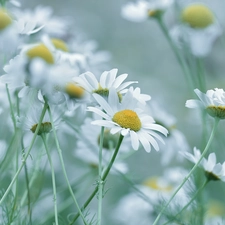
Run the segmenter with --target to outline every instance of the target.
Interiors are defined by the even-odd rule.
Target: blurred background
[[[201,129],[201,121],[198,121],[199,117],[199,112],[185,108],[185,103],[187,99],[196,98],[194,93],[189,90],[185,79],[173,53],[170,47],[158,25],[154,19],[149,20],[141,23],[134,23],[126,20],[121,17],[121,7],[129,1],[121,0],[114,1],[96,0],[41,0],[37,1],[33,0],[21,0],[22,7],[32,9],[39,5],[48,6],[52,7],[55,16],[69,18],[75,33],[80,32],[84,33],[88,39],[94,39],[98,44],[98,50],[109,51],[112,56],[108,69],[118,68],[119,74],[128,73],[128,80],[136,80],[139,82],[137,86],[141,87],[143,93],[149,94],[166,112],[172,115],[176,118],[176,127],[183,132],[191,149],[195,146],[200,146],[199,140]],[[214,43],[212,51],[208,56],[204,58],[204,64],[206,69],[207,89],[216,88],[225,88],[225,37],[223,33],[222,36]],[[146,177],[154,175],[159,175],[163,172],[160,163],[160,154],[153,150],[149,155],[142,148],[127,160],[129,167],[131,177],[137,182],[142,182]],[[128,184],[118,177],[110,176],[107,181],[107,185],[110,189],[104,199],[103,204],[107,201],[107,207],[103,207],[104,215],[108,215],[118,201],[130,188]],[[209,1],[198,1],[205,3],[212,9],[221,25],[223,30],[225,29],[225,0],[217,0]],[[166,15],[166,25],[171,28],[175,23],[173,15],[173,10],[169,10]],[[104,218],[108,225],[115,225],[115,223],[107,218]],[[218,153],[224,158],[224,150]],[[211,185],[209,190],[217,190]],[[214,196],[220,198],[215,191]],[[220,124],[221,130],[224,125]],[[222,146],[224,149],[224,142]]]

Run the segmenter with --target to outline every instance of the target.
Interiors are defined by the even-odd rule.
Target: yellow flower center
[[[99,83],[99,88],[95,90],[91,91],[94,93],[101,95],[103,97],[108,97],[109,93],[109,89],[107,88],[102,88]],[[117,92],[118,97],[120,102],[122,101],[122,94],[119,92]]]
[[[129,129],[137,132],[138,131],[141,129],[141,122],[138,116],[134,111],[127,109],[125,110],[123,110],[116,113],[115,114],[112,119],[115,123],[119,124],[121,127],[125,128],[129,128]]]
[[[218,106],[210,105],[212,106],[208,106],[206,109],[208,114],[212,116],[213,117],[217,117],[221,119],[225,119],[225,106]]]
[[[65,92],[72,98],[77,98],[79,99],[83,97],[84,95],[84,89],[82,87],[75,85],[77,84],[72,83],[68,83],[65,88]]]
[[[225,205],[221,202],[215,200],[211,200],[208,205],[208,208],[206,214],[207,217],[211,217],[222,216],[225,214]]]
[[[158,177],[152,177],[150,178],[145,181],[144,182],[143,184],[148,187],[150,187],[152,189],[162,191],[172,191],[172,189],[173,189],[171,185],[163,185],[161,184],[160,186],[159,179]]]
[[[40,135],[44,133],[49,133],[52,129],[52,124],[49,122],[44,122],[43,124],[42,122],[39,130],[37,134]],[[34,134],[37,128],[38,124],[36,124],[32,126],[30,130],[31,130]]]
[[[196,28],[205,28],[210,25],[214,22],[214,16],[211,10],[206,6],[202,4],[192,4],[183,10],[182,15],[182,20],[186,23],[188,23],[191,27]]]
[[[9,26],[12,22],[12,20],[10,16],[8,15],[6,10],[2,8],[0,10],[0,31],[4,29]]]
[[[37,45],[33,47],[26,52],[27,56],[31,59],[38,57],[41,58],[47,62],[47,63],[52,64],[54,63],[54,58],[52,54],[48,48],[43,44],[38,44],[40,45]]]
[[[68,46],[67,45],[63,40],[55,38],[52,38],[51,41],[55,47],[56,48],[65,52],[68,52]]]

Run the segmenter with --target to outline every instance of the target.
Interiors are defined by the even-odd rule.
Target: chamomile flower
[[[65,34],[67,30],[69,22],[66,20],[53,15],[53,10],[51,7],[47,6],[43,6],[39,5],[33,10],[28,9],[24,10],[18,9],[18,8],[13,11],[13,15],[14,14],[16,18],[21,18],[24,22],[25,23],[29,23],[31,20],[38,27],[43,27],[42,32],[40,33],[44,34],[43,33],[59,37]]]
[[[126,19],[135,22],[142,22],[146,20],[150,17],[153,17],[158,15],[164,12],[169,6],[173,4],[173,0],[156,0],[150,1],[140,0],[135,3],[130,2],[123,6],[122,11],[122,16]]]
[[[215,117],[221,119],[225,119],[225,93],[223,89],[220,89],[216,88],[213,90],[209,90],[205,93],[207,94],[202,93],[200,90],[196,89],[194,90],[200,100],[188,100],[186,103],[186,107],[191,108],[201,108],[205,109],[210,116]]]
[[[28,131],[31,133],[35,133],[36,130],[38,125],[43,107],[43,103],[42,105],[40,102],[36,102],[29,108],[28,108],[25,117],[24,115],[19,118],[19,122],[20,126],[25,130],[23,131]],[[52,126],[50,118],[48,113],[46,113],[44,117],[39,130],[38,135],[50,133],[52,130]],[[59,111],[56,107],[52,107],[53,121],[55,128],[57,129],[61,121],[61,115]]]
[[[188,48],[192,54],[198,57],[204,57],[210,53],[213,44],[218,37],[222,34],[222,30],[213,13],[207,6],[201,3],[195,3],[185,6],[181,12],[181,24],[173,27],[170,32],[171,35],[177,45],[181,47],[186,46],[184,47],[185,51]]]
[[[128,90],[120,103],[117,93],[115,89],[111,89],[109,93],[108,103],[104,98],[99,95],[93,94],[94,97],[99,104],[101,108],[93,107],[88,107],[88,110],[93,112],[101,116],[105,120],[96,120],[91,123],[93,124],[106,127],[110,129],[111,134],[119,133],[124,136],[129,135],[131,139],[132,148],[136,150],[139,148],[139,141],[147,152],[151,152],[151,144],[158,152],[159,146],[155,139],[157,139],[162,142],[164,142],[159,134],[160,133],[166,136],[168,132],[167,129],[162,126],[155,123],[152,117],[142,113],[142,110],[136,106],[137,105],[137,101]]]
[[[78,136],[78,140],[75,152],[75,156],[85,162],[90,166],[98,167],[98,154],[99,150],[100,138],[101,128],[97,126],[92,125],[91,123],[92,119],[90,118],[86,118],[83,125],[81,127],[81,131]],[[119,140],[119,135],[117,134],[114,135],[110,134],[109,130],[105,129],[104,133],[103,150],[103,166],[107,166],[112,156],[114,150],[117,144],[118,138]],[[126,139],[121,145],[119,154],[113,166],[112,171],[113,172],[115,172],[114,169],[118,170],[123,173],[127,172],[128,168],[125,162],[123,162],[118,158],[123,154],[129,153],[128,152],[130,148],[129,143],[128,144]]]
[[[199,166],[203,168],[205,170],[205,174],[208,180],[220,180],[225,182],[225,162],[222,164],[216,162],[216,157],[215,153],[210,153],[208,157],[208,159],[204,158],[201,161]],[[195,147],[193,151],[194,154],[193,154],[186,152],[182,152],[180,153],[190,161],[196,164],[200,158],[201,156],[201,152]]]
[[[161,176],[153,176],[145,179],[142,184],[136,185],[136,188],[140,191],[132,191],[128,194],[122,197],[119,201],[113,213],[113,218],[117,224],[127,225],[125,224],[134,225],[139,224],[144,225],[153,224],[155,217],[154,215],[155,211],[155,206],[160,203],[162,199],[167,200],[171,196],[178,185],[180,181],[186,173],[188,172],[180,168],[171,168]],[[187,201],[184,192],[183,188],[178,193],[175,200],[181,202],[184,206]]]
[[[134,83],[138,83],[135,81],[125,82],[123,81],[127,78],[128,74],[124,74],[117,76],[118,69],[113,69],[109,71],[104,71],[101,75],[99,79],[99,82],[95,75],[90,72],[85,72],[87,73],[82,74],[78,77],[75,77],[74,80],[76,82],[88,92],[91,93],[95,93],[102,96],[107,98],[109,94],[109,89],[114,87],[118,94],[119,95],[126,92],[128,90],[125,88]]]

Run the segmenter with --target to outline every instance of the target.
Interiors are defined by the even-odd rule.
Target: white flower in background
[[[204,225],[223,225],[225,221],[225,216],[224,218],[225,212],[225,207],[224,203],[217,200],[210,200],[207,205],[206,210],[206,212],[204,220]]]
[[[108,103],[104,98],[97,94],[93,94],[94,97],[99,104],[101,108],[93,107],[88,107],[88,110],[93,112],[105,119],[103,120],[96,120],[91,123],[93,124],[106,127],[110,129],[111,134],[119,133],[124,136],[129,135],[131,140],[132,147],[136,150],[139,148],[139,141],[147,152],[151,152],[151,144],[158,152],[159,146],[155,139],[157,139],[163,143],[164,142],[159,134],[161,133],[166,136],[168,132],[163,126],[154,123],[154,119],[150,116],[143,114],[141,109],[137,107],[137,101],[132,95],[129,91],[123,97],[121,103],[115,89],[109,90]]]
[[[2,54],[5,56],[3,57],[11,58],[15,53],[19,44],[19,36],[15,26],[14,22],[10,13],[5,9],[0,7],[0,54]]]
[[[17,9],[13,10],[14,17],[23,20],[25,24],[30,22],[31,20],[38,27],[43,27],[42,32],[40,33],[48,34],[53,36],[57,36],[57,37],[65,35],[66,32],[69,24],[67,20],[65,19],[60,18],[53,15],[53,10],[51,7],[47,6],[42,6],[38,5],[34,10],[30,10],[28,9],[24,10]]]
[[[213,90],[208,90],[205,95],[204,93],[203,93],[197,89],[194,90],[200,100],[187,100],[186,105],[186,107],[191,108],[200,108],[205,109],[210,116],[215,117],[220,119],[224,119],[225,117],[225,93],[223,89],[220,89],[216,88]]]
[[[199,166],[203,168],[205,170],[205,174],[208,180],[220,180],[225,182],[225,162],[222,164],[216,162],[216,157],[215,153],[210,153],[208,157],[208,159],[204,158],[203,158]],[[183,156],[187,158],[187,159],[195,164],[197,163],[201,156],[201,152],[195,147],[193,151],[195,153],[193,154],[185,152],[180,152]]]
[[[33,103],[31,106],[23,107],[25,113],[18,119],[20,127],[21,127],[25,130],[23,131],[28,131],[34,133],[35,133],[36,129],[38,125],[43,108],[43,104],[39,102],[33,102]],[[39,130],[38,135],[49,133],[52,131],[52,124],[48,113],[46,112],[43,119]],[[59,109],[50,105],[51,111],[52,111],[53,121],[55,128],[57,129],[61,121],[61,117],[62,113],[60,113]]]
[[[95,93],[100,95],[104,97],[108,97],[110,87],[111,88],[115,88],[119,96],[127,91],[126,87],[127,88],[130,85],[134,83],[138,83],[135,81],[125,82],[123,81],[127,78],[128,74],[124,74],[117,76],[118,69],[111,69],[113,70],[103,72],[98,80],[93,73],[89,72],[82,74],[78,77],[75,77],[74,80],[76,82],[88,92],[91,93]]]
[[[128,225],[134,225],[138,224],[145,225],[153,224],[155,217],[155,213],[154,206],[158,205],[162,200],[167,201],[176,189],[180,182],[187,173],[188,172],[180,168],[170,168],[161,176],[155,176],[147,178],[142,184],[136,185],[136,188],[140,191],[133,191],[126,195],[121,197],[115,209],[112,214],[112,220],[115,221],[115,224]],[[184,190],[180,189],[175,199],[176,204],[177,202],[184,206],[188,201],[184,194]],[[169,206],[173,207],[173,203]]]
[[[122,16],[126,19],[135,22],[142,22],[146,20],[150,17],[152,17],[156,16],[158,12],[162,13],[163,12],[170,6],[173,4],[173,0],[158,0],[146,1],[140,0],[134,3],[132,2],[127,3],[122,9]]]
[[[170,33],[172,37],[179,47],[183,47],[186,51],[187,47],[188,47],[193,55],[200,57],[204,57],[209,54],[215,41],[222,33],[222,29],[215,17],[212,11],[205,5],[201,3],[194,3],[189,5],[188,5],[182,10],[181,15],[182,21],[183,23],[176,26],[171,29]]]
[[[86,108],[88,103],[89,104],[91,102],[91,98],[90,94],[81,87],[76,83],[72,81],[67,83],[66,83],[64,88],[66,103],[69,110],[74,110],[78,108],[80,108],[82,109],[82,113],[86,113]]]
[[[163,136],[163,139],[165,143],[165,145],[160,145],[161,161],[162,165],[168,165],[171,161],[175,160],[175,159],[179,161],[183,160],[183,156],[182,158],[180,154],[178,154],[178,150],[181,151],[189,151],[189,146],[186,139],[184,135],[181,131],[176,128],[176,118],[171,115],[168,113],[155,102],[153,101],[152,101],[148,103],[146,108],[149,113],[154,119],[156,124],[158,124],[164,126],[168,131],[168,135],[165,139]]]
[[[17,55],[17,56],[10,60],[8,64],[4,66],[3,71],[4,69],[5,74],[3,74],[0,78],[1,82],[2,82],[9,85],[7,86],[11,89],[21,89],[26,86],[26,80],[27,76],[26,69],[26,65],[27,61],[26,58],[21,55]]]
[[[81,131],[78,135],[78,140],[75,151],[74,152],[75,156],[87,163],[87,165],[95,167],[98,167],[98,160],[99,160],[98,156],[100,140],[101,127],[95,126],[91,124],[92,119],[90,118],[86,118],[83,125],[81,127]],[[104,167],[108,165],[118,141],[119,137],[118,133],[114,135],[110,134],[109,130],[105,129],[104,133],[103,150],[103,162],[102,162]],[[129,142],[128,144],[126,140],[121,144],[121,146],[119,152],[119,153],[114,164],[113,165],[112,172],[116,173],[116,169],[117,170],[125,174],[128,170],[126,163],[119,160],[120,156],[129,152],[130,148]]]
[[[33,59],[30,65],[30,73],[31,77],[30,81],[30,85],[40,90],[39,95],[39,99],[42,101],[43,96],[46,96],[49,101],[54,104],[60,104],[65,102],[65,88],[67,84],[71,82],[74,76],[76,76],[77,72],[76,70],[72,68],[67,64],[64,63],[60,64],[56,64],[50,65],[44,61],[40,59]]]

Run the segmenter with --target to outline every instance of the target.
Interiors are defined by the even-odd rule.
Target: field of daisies
[[[0,174],[0,225],[177,225],[225,225],[225,130],[224,126],[225,112],[225,4],[223,0],[208,1],[178,0],[133,0],[106,1],[102,0],[62,1],[34,1],[0,0]]]

